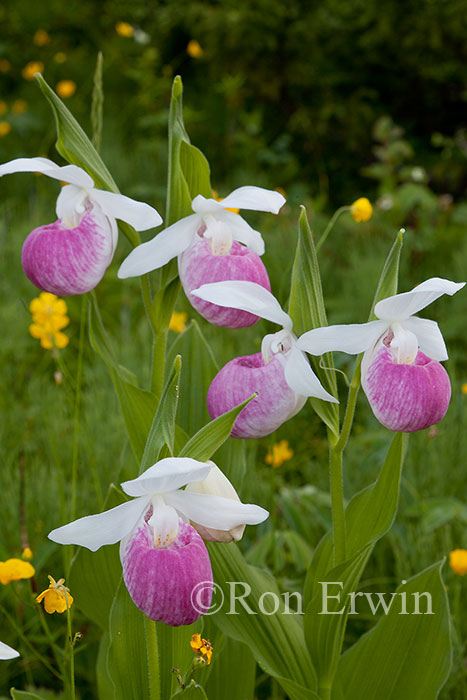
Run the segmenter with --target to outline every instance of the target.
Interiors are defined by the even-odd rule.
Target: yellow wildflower
[[[23,78],[30,81],[34,80],[35,73],[43,73],[44,69],[44,64],[40,61],[31,61],[23,68],[22,73]]]
[[[462,384],[461,390],[463,394],[467,394],[467,383],[463,383],[465,384]]]
[[[286,461],[290,460],[293,456],[294,452],[289,446],[288,441],[283,440],[278,443],[274,443],[272,450],[273,451],[269,450],[265,458],[265,462],[272,465],[274,468],[278,468]]]
[[[193,634],[190,642],[190,646],[195,653],[206,661],[207,665],[209,665],[211,661],[213,652],[213,648],[211,644],[208,639],[201,638],[201,634]]]
[[[372,206],[370,202],[367,198],[363,197],[358,199],[351,205],[350,210],[351,215],[353,219],[357,222],[363,222],[367,221],[371,218],[373,210]]]
[[[54,56],[54,60],[55,62],[60,64],[64,63],[67,59],[67,55],[63,52],[57,52]]]
[[[5,73],[9,71],[11,68],[11,64],[9,60],[5,59],[0,59],[0,71],[1,73]]]
[[[27,108],[27,102],[23,99],[17,99],[13,102],[12,107],[12,112],[15,114],[22,114]]]
[[[33,558],[33,553],[30,547],[27,547],[23,550],[22,555],[22,559],[25,560],[29,561],[30,560]]]
[[[169,329],[178,333],[182,333],[186,328],[186,324],[188,317],[187,312],[180,312],[174,311],[171,317],[169,325]]]
[[[450,566],[453,572],[458,575],[463,576],[467,573],[467,549],[457,549],[450,552],[449,559]]]
[[[0,121],[0,137],[3,137],[9,134],[11,130],[11,125],[9,122],[5,121]]]
[[[1,116],[5,115],[8,111],[8,107],[7,103],[3,100],[0,100],[0,116]]]
[[[224,199],[220,197],[219,198],[217,191],[213,189],[212,188],[212,193],[215,200],[219,202],[220,202]],[[234,213],[239,214],[240,209],[238,208],[226,208],[226,211],[229,211]]]
[[[62,613],[66,611],[67,607],[70,608],[74,600],[69,591],[68,587],[64,587],[65,579],[61,578],[56,582],[51,575],[47,575],[50,581],[48,589],[45,590],[36,597],[36,602],[40,603],[44,600],[44,607],[47,613],[51,614],[55,612]]]
[[[42,292],[38,297],[32,300],[29,307],[32,315],[33,323],[29,326],[29,331],[32,337],[40,339],[42,348],[51,349],[52,347],[63,348],[67,346],[70,338],[60,331],[69,324],[69,319],[66,314],[67,308],[65,301],[62,299],[58,299],[56,295],[46,292]]]
[[[34,44],[37,46],[44,46],[50,43],[50,37],[48,33],[44,30],[42,29],[38,29],[34,35],[33,40]]]
[[[129,38],[133,36],[134,32],[133,26],[127,22],[120,21],[116,23],[115,28],[116,31],[120,36]]]
[[[17,558],[12,558],[0,563],[0,583],[5,585],[13,581],[30,578],[34,575],[35,571],[34,567],[29,563]]]
[[[75,82],[71,80],[67,79],[66,80],[62,80],[57,83],[56,87],[56,91],[59,96],[63,98],[67,98],[74,95],[77,87]]]
[[[186,50],[189,56],[196,59],[200,58],[203,54],[205,52],[197,40],[193,39],[188,43]]]

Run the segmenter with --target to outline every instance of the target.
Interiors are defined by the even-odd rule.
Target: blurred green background
[[[252,184],[284,189],[288,202],[278,217],[247,214],[248,220],[263,232],[266,244],[265,261],[276,297],[286,306],[296,239],[298,205],[305,202],[315,234],[321,234],[334,209],[365,195],[374,203],[373,219],[360,225],[344,214],[319,255],[329,319],[332,323],[365,321],[382,265],[399,227],[406,227],[400,286],[403,292],[431,275],[465,281],[467,266],[467,130],[467,6],[459,0],[371,0],[187,2],[183,0],[163,2],[6,2],[0,8],[0,163],[15,157],[43,155],[62,162],[54,149],[55,129],[50,110],[32,77],[38,69],[90,134],[90,106],[97,51],[104,54],[104,123],[102,155],[122,191],[164,210],[167,155],[167,119],[172,76],[181,74],[184,84],[185,122],[193,143],[203,150],[211,164],[213,185],[221,196],[238,186]],[[1,180],[0,217],[0,287],[2,294],[0,422],[3,494],[0,560],[22,554],[20,503],[25,506],[25,526],[34,555],[39,588],[45,588],[47,574],[62,576],[62,554],[45,536],[60,523],[60,510],[68,494],[73,437],[74,385],[77,366],[81,299],[68,299],[70,345],[61,354],[69,373],[56,385],[54,359],[28,335],[29,301],[39,293],[23,275],[20,259],[22,243],[31,229],[53,220],[58,184],[35,175],[13,175]],[[447,416],[439,426],[412,437],[404,475],[399,516],[393,530],[375,550],[362,586],[384,591],[458,547],[467,547],[465,493],[467,454],[467,381],[465,291],[439,301],[424,314],[440,323],[449,350],[453,397]],[[261,478],[245,480],[241,496],[270,508],[274,517],[244,539],[250,562],[270,567],[285,590],[298,590],[314,547],[330,523],[325,432],[309,406],[272,436],[246,444],[246,464]],[[98,510],[110,482],[130,476],[134,466],[116,399],[102,361],[86,346],[79,445],[80,490],[78,508],[81,515]],[[121,238],[114,262],[97,290],[105,324],[113,336],[120,361],[147,383],[149,375],[149,337],[136,280],[118,281],[115,272],[130,246]],[[391,437],[373,417],[362,395],[346,462],[347,497],[374,479]],[[461,611],[466,599],[466,581],[444,569],[454,616],[455,646],[453,673],[441,696],[445,700],[465,700],[467,623]],[[178,307],[199,323],[221,365],[236,355],[257,352],[268,324],[233,332],[211,328],[179,296]],[[10,685],[59,687],[37,662],[2,613],[0,638],[20,647],[25,661],[0,669],[0,697]],[[29,584],[18,583],[0,589],[0,604],[48,659],[51,653],[31,606],[24,608]],[[76,625],[86,636],[77,656],[78,689],[82,698],[95,698],[94,662],[99,633],[76,613]],[[284,438],[294,451],[293,458],[275,470],[263,460],[274,443]],[[279,689],[258,674],[257,698],[281,697]],[[346,646],[375,621],[361,618],[349,626]],[[57,639],[63,637],[65,621],[56,615],[49,621]],[[353,360],[339,355],[339,367],[350,375]],[[20,464],[25,464],[25,495],[21,496]],[[185,385],[181,387],[181,406],[191,370],[185,362]],[[202,421],[204,397],[193,410]],[[171,331],[171,344],[180,337]]]

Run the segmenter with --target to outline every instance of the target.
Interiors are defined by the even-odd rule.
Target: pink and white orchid
[[[215,325],[237,328],[252,325],[257,321],[258,317],[238,309],[224,308],[207,302],[193,296],[192,291],[205,283],[227,280],[247,280],[258,284],[269,290],[270,286],[268,275],[260,257],[264,252],[264,243],[260,233],[252,228],[242,217],[228,209],[237,208],[268,212],[277,214],[286,200],[279,192],[251,186],[246,186],[237,189],[221,201],[199,195],[192,200],[192,208],[195,213],[180,220],[157,235],[154,239],[135,248],[121,265],[118,275],[123,278],[139,275],[161,267],[177,256],[181,283],[190,302],[201,315]]]
[[[124,581],[133,601],[150,619],[159,620],[173,626],[193,623],[200,615],[200,607],[205,610],[209,608],[212,595],[212,573],[208,552],[195,527],[208,528],[211,534],[218,530],[225,534],[247,524],[258,524],[267,518],[268,512],[256,505],[242,503],[237,499],[213,494],[211,489],[201,487],[199,492],[180,489],[186,485],[204,481],[215,465],[188,458],[166,458],[151,466],[137,478],[121,484],[122,488],[133,500],[99,514],[84,517],[50,532],[48,538],[60,544],[77,544],[94,551],[105,545],[119,542]],[[203,581],[206,585],[196,600],[197,606],[193,606],[192,591]]]
[[[244,438],[258,438],[269,434],[300,411],[309,396],[336,403],[337,399],[326,391],[311,368],[305,355],[297,345],[296,337],[293,333],[293,322],[289,315],[283,311],[277,299],[267,290],[253,282],[243,281],[232,281],[207,284],[193,291],[193,295],[220,306],[246,311],[283,326],[282,331],[263,337],[261,353],[236,358],[225,365],[215,377],[208,390],[207,401],[209,413],[214,418],[226,412],[246,399],[253,393],[259,394],[242,411],[237,417],[231,437]]]
[[[19,652],[15,650],[11,647],[4,643],[0,641],[0,660],[9,660],[20,656]]]
[[[26,275],[39,289],[62,296],[81,294],[91,290],[100,282],[113,257],[117,243],[118,233],[116,218],[125,221],[139,231],[157,226],[163,221],[156,210],[147,204],[136,201],[120,194],[96,189],[92,177],[81,168],[75,165],[58,166],[45,157],[15,159],[0,166],[0,176],[20,172],[37,172],[57,180],[69,183],[62,188],[56,203],[57,222],[35,228],[24,242],[22,253],[22,264]]]
[[[378,320],[362,324],[337,325],[312,330],[302,335],[297,342],[299,348],[316,356],[329,351],[341,350],[350,354],[365,352],[362,363],[362,385],[374,414],[383,425],[394,431],[412,432],[426,428],[440,421],[447,411],[451,392],[449,377],[439,361],[448,359],[445,343],[437,322],[413,316],[444,294],[452,295],[464,287],[465,283],[457,283],[441,278],[430,278],[410,291],[389,297],[377,303],[374,312]]]

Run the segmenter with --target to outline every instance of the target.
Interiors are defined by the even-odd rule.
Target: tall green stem
[[[72,635],[71,614],[69,605],[69,601],[66,589],[64,592],[66,603],[67,624],[68,636],[68,644],[70,664],[70,692],[71,700],[75,700],[75,683],[74,660],[74,640]]]
[[[330,486],[333,527],[334,549],[334,564],[337,565],[345,561],[346,555],[346,546],[345,515],[343,485],[343,466],[342,449],[336,449],[336,443],[330,442]]]
[[[319,240],[316,245],[316,253],[318,253],[320,249],[326,240],[333,228],[339,217],[344,213],[350,210],[350,206],[343,206],[338,209],[334,214],[330,220]]]
[[[164,377],[165,358],[167,341],[167,332],[156,333],[153,342],[152,376],[151,383],[151,390],[157,398],[159,400],[161,396],[163,387]]]
[[[148,671],[149,677],[149,686],[150,696],[149,700],[161,700],[160,687],[160,678],[159,657],[158,642],[157,637],[156,624],[145,616],[144,621],[147,652]]]

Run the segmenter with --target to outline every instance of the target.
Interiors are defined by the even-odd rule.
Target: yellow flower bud
[[[372,206],[370,202],[367,198],[363,197],[356,200],[351,206],[350,212],[353,219],[357,222],[367,221],[371,218],[373,210]]]

